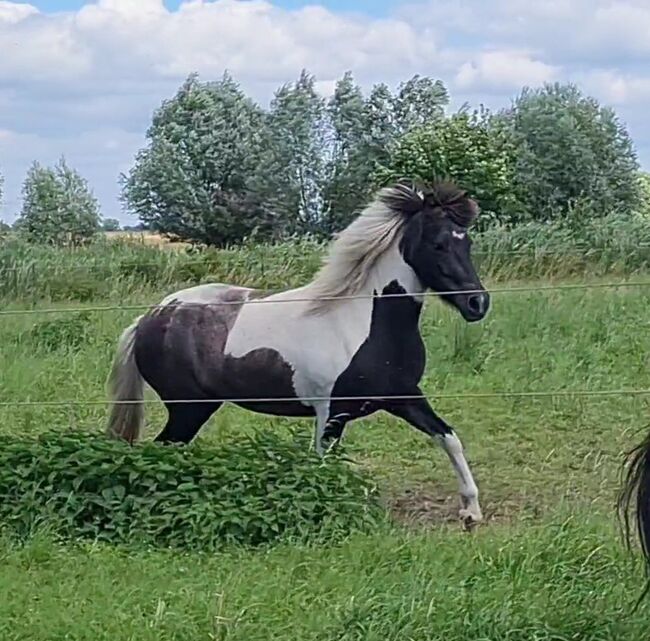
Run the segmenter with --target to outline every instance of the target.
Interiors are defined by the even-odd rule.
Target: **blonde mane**
[[[400,188],[391,187],[381,190],[374,199],[348,227],[339,234],[333,242],[320,270],[309,288],[309,294],[315,298],[309,305],[309,311],[315,313],[324,311],[336,303],[336,298],[356,295],[362,290],[379,258],[399,240],[407,217],[399,209],[390,206],[391,199],[399,196]]]

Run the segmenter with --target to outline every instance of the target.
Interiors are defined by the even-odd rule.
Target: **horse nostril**
[[[485,311],[485,299],[484,295],[480,294],[476,294],[468,297],[468,307],[471,312],[477,315],[482,315]]]

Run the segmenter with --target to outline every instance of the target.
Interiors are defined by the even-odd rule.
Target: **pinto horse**
[[[345,424],[381,410],[400,418],[438,442],[450,459],[459,481],[461,503],[460,518],[467,527],[482,520],[478,491],[461,444],[452,427],[435,413],[418,386],[425,369],[425,348],[418,326],[426,290],[432,290],[470,322],[483,320],[491,301],[472,264],[468,229],[480,211],[476,202],[455,185],[444,181],[426,185],[401,182],[378,191],[365,209],[331,244],[329,253],[314,281],[302,287],[270,295],[254,289],[223,284],[203,284],[171,294],[122,333],[110,380],[113,403],[107,432],[132,443],[140,436],[144,417],[142,404],[145,381],[159,396],[168,409],[168,422],[156,440],[168,443],[188,443],[225,401],[262,414],[315,418],[314,446],[320,454],[342,437]]]

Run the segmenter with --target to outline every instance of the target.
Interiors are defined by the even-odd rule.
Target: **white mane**
[[[309,294],[315,298],[308,308],[313,312],[321,311],[335,304],[336,300],[319,300],[356,295],[361,291],[378,259],[400,239],[402,230],[407,219],[403,214],[387,205],[385,200],[399,191],[392,188],[385,188],[378,193],[376,197],[349,226],[338,235],[332,244],[320,270],[309,288]]]

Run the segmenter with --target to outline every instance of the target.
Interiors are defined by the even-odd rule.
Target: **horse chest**
[[[337,379],[332,396],[341,397],[362,395],[377,396],[413,393],[419,382],[425,369],[425,349],[419,330],[419,315],[421,306],[410,298],[398,299],[389,299],[375,298],[370,332],[346,368]]]

